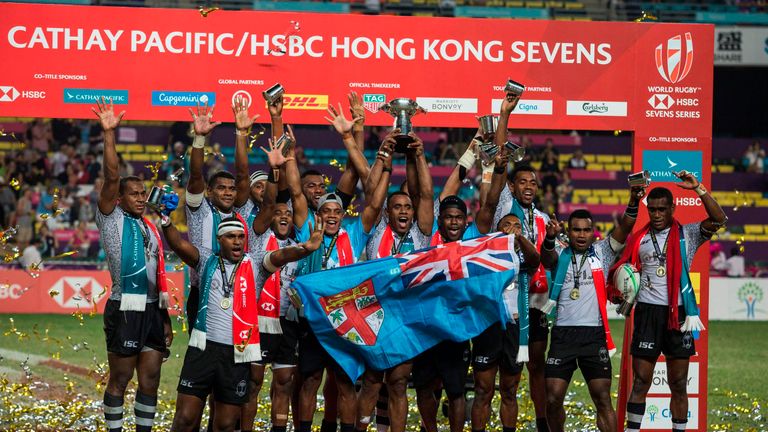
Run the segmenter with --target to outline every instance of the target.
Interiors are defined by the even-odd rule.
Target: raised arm
[[[268,109],[271,119],[272,137],[273,141],[282,136],[284,128],[283,127],[282,115],[283,105],[283,99],[281,98],[273,104],[268,105]]]
[[[506,184],[506,171],[509,160],[509,155],[502,149],[497,155],[494,162],[495,164],[491,184],[486,194],[481,196],[480,210],[475,219],[475,223],[479,232],[485,234],[494,230],[497,228],[492,226],[494,217],[500,198],[501,193]]]
[[[452,195],[457,195],[461,186],[461,182],[466,178],[468,172],[474,165],[476,161],[475,151],[476,145],[476,141],[474,137],[465,152],[458,161],[456,165],[446,181],[439,197],[441,201],[446,197]],[[475,136],[479,136],[479,131],[477,132]]]
[[[721,228],[727,223],[727,217],[720,205],[716,201],[703,185],[698,181],[694,175],[685,171],[674,173],[682,181],[676,186],[689,190],[694,190],[701,199],[708,217],[701,222],[701,233],[708,238],[715,234]]]
[[[188,241],[184,239],[173,224],[168,216],[163,216],[161,219],[161,224],[164,236],[170,247],[183,262],[193,268],[196,268],[199,262],[200,255],[199,250]]]
[[[539,267],[541,257],[534,244],[520,233],[515,235],[515,245],[522,253],[526,266],[530,275],[534,275]]]
[[[353,134],[353,129],[356,123],[362,120],[362,117],[355,117],[350,121],[345,117],[341,108],[341,104],[339,104],[338,111],[331,105],[327,110],[330,117],[324,117],[341,136],[348,155],[347,169],[354,169],[364,184],[368,177],[370,169],[364,156],[357,144]]]
[[[101,102],[97,101],[97,108],[92,108],[92,110],[99,118],[104,134],[103,172],[104,178],[104,183],[99,196],[98,203],[98,207],[102,214],[111,214],[117,204],[117,199],[119,195],[119,184],[120,180],[119,171],[119,163],[116,148],[115,130],[118,126],[126,111],[121,111],[119,115],[115,116],[114,111],[114,107],[111,97],[108,105],[102,96]]]
[[[356,144],[360,152],[364,152],[364,133],[365,111],[359,96],[355,91],[351,91],[348,96],[352,118],[359,119],[358,121],[355,121],[352,131]],[[358,172],[358,175],[363,179],[368,177],[364,177],[364,173]]]
[[[364,191],[366,195],[373,193],[373,191],[378,184],[380,180],[382,172],[383,164],[378,164],[378,165],[374,163],[371,167],[368,178],[364,184]],[[383,139],[385,140],[399,133],[400,129],[394,129]],[[412,201],[413,203],[413,197],[411,197]]]
[[[500,111],[499,119],[494,142],[501,148],[506,144],[508,136],[508,126],[509,116],[516,106],[519,100],[519,96],[508,94],[502,101]]]
[[[193,126],[195,134],[192,146],[192,150],[190,158],[190,175],[186,191],[190,194],[202,194],[205,189],[205,180],[203,176],[204,154],[204,148],[208,137],[212,130],[222,122],[212,122],[213,110],[213,105],[209,110],[207,103],[202,106],[198,105],[195,112],[190,107],[189,111],[193,119]]]
[[[557,236],[564,231],[563,223],[556,220],[553,215],[548,223],[546,227],[546,236],[541,248],[541,264],[543,264],[546,269],[554,271],[556,267],[558,259],[558,255],[555,246]]]
[[[250,117],[248,111],[248,103],[243,97],[238,95],[232,106],[235,119],[236,130],[235,151],[235,182],[237,190],[237,194],[234,203],[236,207],[243,207],[250,197],[250,178],[247,147],[251,128],[253,124],[259,116],[258,114]]]
[[[393,136],[388,136],[382,143],[378,152],[374,166],[381,165],[382,172],[379,183],[375,187],[372,193],[366,195],[366,204],[361,216],[364,231],[369,233],[378,219],[386,197],[390,181],[391,167],[395,141]]]
[[[284,171],[282,168],[288,159],[282,154],[282,148],[285,144],[285,142],[276,147],[274,139],[270,139],[269,142],[270,149],[268,150],[261,146],[261,150],[265,152],[271,169],[268,178],[265,190],[262,199],[261,207],[259,213],[254,220],[252,228],[259,235],[264,233],[271,224],[276,205],[276,201],[278,189],[278,184]]]
[[[627,238],[632,231],[637,218],[639,207],[639,202],[646,193],[646,189],[643,187],[636,186],[631,188],[629,200],[627,207],[618,225],[614,229],[611,234],[612,239],[620,244],[624,244]]]
[[[416,209],[417,220],[419,228],[424,235],[431,235],[434,222],[433,183],[431,175],[424,152],[424,146],[423,141],[412,132],[408,134],[415,140],[408,146],[409,150],[414,152],[417,172],[419,183],[418,187],[419,193],[419,198]]]
[[[318,218],[313,231],[308,241],[297,245],[281,248],[268,254],[267,256],[272,268],[265,266],[266,269],[273,272],[277,269],[291,262],[294,262],[304,258],[320,248],[323,239],[324,223]]]
[[[286,180],[287,180],[291,195],[293,210],[294,225],[300,228],[304,224],[308,216],[308,204],[302,190],[299,170],[295,159],[293,150],[290,150],[288,159],[285,164]],[[291,126],[289,124],[286,131],[291,137],[295,141]]]

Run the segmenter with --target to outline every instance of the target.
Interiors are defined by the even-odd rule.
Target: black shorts
[[[107,351],[122,356],[131,356],[138,355],[145,347],[162,352],[166,352],[164,329],[164,322],[167,315],[167,311],[159,309],[159,302],[146,303],[145,311],[120,311],[120,300],[108,300],[105,306],[103,317]]]
[[[540,310],[532,308],[528,310],[530,314],[529,317],[529,343],[531,344],[535,342],[547,342],[549,334],[549,321],[546,314]]]
[[[234,363],[234,347],[206,340],[206,347],[204,351],[192,346],[188,347],[180,375],[177,392],[195,396],[203,400],[212,392],[215,401],[235,405],[242,405],[248,401],[248,384],[250,377],[250,363]]]
[[[299,333],[299,354],[298,358],[299,366],[299,371],[302,376],[307,376],[326,368],[330,369],[338,375],[345,376],[346,374],[340,366],[328,353],[319,341],[309,325],[308,321],[304,318],[300,318],[298,327]]]
[[[415,357],[413,361],[412,376],[414,387],[418,389],[430,385],[436,378],[440,378],[447,395],[451,399],[461,396],[464,392],[470,361],[470,346],[469,341],[459,342],[443,341]]]
[[[546,361],[545,374],[546,378],[560,378],[570,382],[573,373],[577,367],[581,370],[586,381],[603,378],[612,379],[612,370],[609,352],[606,345],[604,327],[554,326],[552,332],[552,337],[550,347]]]
[[[632,339],[631,352],[633,356],[652,358],[656,359],[662,353],[669,358],[689,358],[695,354],[695,345],[691,332],[683,333],[679,330],[668,330],[668,306],[643,303],[638,303],[634,309],[634,325]],[[681,326],[685,319],[685,314],[683,306],[679,306],[678,313],[679,323]]]
[[[299,325],[297,322],[288,320],[284,317],[280,317],[280,322],[282,334],[274,334],[260,333],[260,340],[262,360],[254,362],[263,365],[270,364],[284,366],[296,366],[298,363],[298,347]]]
[[[519,324],[507,322],[506,329],[502,329],[500,323],[495,323],[478,336],[472,339],[472,352],[473,356],[472,365],[474,370],[482,371],[498,365],[501,370],[512,375],[520,374],[523,369],[523,364],[516,361],[519,348]]]
[[[190,286],[190,290],[188,294],[186,306],[186,313],[188,333],[191,335],[195,322],[198,313],[199,293],[199,288],[195,286]]]

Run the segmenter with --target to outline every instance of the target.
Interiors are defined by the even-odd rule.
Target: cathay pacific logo
[[[702,151],[677,151],[655,150],[647,150],[642,152],[642,163],[643,169],[649,171],[651,176],[652,181],[665,182],[677,182],[678,180],[674,173],[684,170],[690,172],[700,180],[702,171],[703,155]]]

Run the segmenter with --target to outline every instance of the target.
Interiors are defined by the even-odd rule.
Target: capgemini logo
[[[677,35],[668,39],[665,47],[663,43],[658,45],[655,50],[655,62],[659,73],[664,80],[670,83],[674,84],[683,80],[689,73],[692,67],[694,50],[691,33],[686,31],[685,36],[685,57],[683,57],[682,35]]]
[[[755,319],[755,307],[756,303],[763,300],[764,294],[763,290],[757,283],[749,282],[743,285],[738,291],[738,296],[739,300],[745,303],[747,307],[747,319]]]
[[[650,416],[650,421],[653,422],[655,421],[655,416],[658,414],[659,410],[658,406],[654,405],[650,405],[647,410],[647,411]]]

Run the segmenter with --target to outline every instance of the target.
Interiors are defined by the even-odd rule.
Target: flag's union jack
[[[397,257],[400,264],[402,281],[408,289],[425,284],[441,281],[448,281],[483,275],[490,273],[507,271],[515,268],[515,263],[518,258],[513,249],[513,237],[499,233],[477,239],[449,243],[418,252]]]

